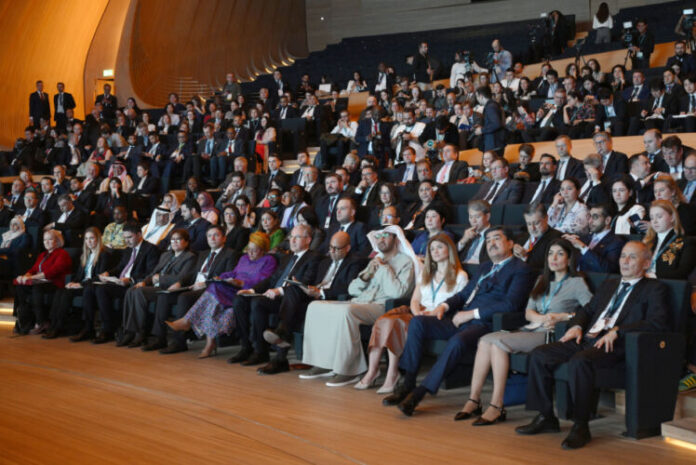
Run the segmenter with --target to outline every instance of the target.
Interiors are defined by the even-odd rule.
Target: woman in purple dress
[[[238,290],[251,288],[271,275],[277,267],[277,263],[274,257],[267,254],[270,243],[268,236],[262,232],[254,232],[249,237],[249,242],[246,249],[246,254],[242,256],[233,271],[223,273],[219,277],[222,282],[210,283],[206,290],[183,317],[175,321],[166,323],[175,331],[184,331],[192,328],[198,336],[206,335],[206,345],[198,358],[208,358],[216,348],[215,338],[220,334],[229,334],[234,326],[233,306]]]

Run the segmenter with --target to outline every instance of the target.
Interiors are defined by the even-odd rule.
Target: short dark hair
[[[190,237],[189,233],[186,229],[182,228],[177,228],[179,229],[174,229],[171,234],[172,238],[174,234],[178,234],[181,238],[182,239],[189,243],[190,243]]]
[[[124,226],[123,231],[124,233],[128,232],[134,234],[142,234],[141,227],[140,229],[139,225],[133,222],[129,222]]]
[[[665,90],[665,85],[662,79],[656,78],[655,78],[651,80],[650,85],[650,89],[651,91],[656,90],[661,90],[659,91]]]
[[[678,150],[683,148],[682,142],[680,138],[677,136],[670,136],[662,140],[662,148],[676,149]]]
[[[540,159],[544,158],[548,158],[551,159],[552,164],[555,166],[557,165],[557,161],[555,157],[553,155],[546,153],[545,153],[540,156]]]
[[[491,90],[489,86],[480,86],[476,91],[478,94],[487,99],[491,99],[492,95],[492,94]]]
[[[523,215],[528,216],[535,214],[541,214],[542,217],[547,217],[547,211],[544,205],[540,202],[536,202],[528,205],[523,211]]]
[[[588,209],[600,209],[604,217],[609,217],[609,218],[613,217],[614,213],[614,209],[613,208],[610,204],[606,203],[600,203],[598,204],[593,205]]]
[[[504,226],[500,225],[496,225],[498,226],[493,226],[486,230],[485,234],[484,235],[484,239],[487,239],[488,235],[494,232],[498,232],[498,231],[502,232],[506,239],[511,240],[513,239],[512,231],[508,228]]]
[[[225,234],[223,229],[222,226],[216,224],[212,224],[206,229],[206,233],[211,230],[215,229],[219,230],[221,234],[225,237]]]
[[[195,200],[193,199],[189,199],[185,201],[183,205],[184,205],[190,210],[196,210],[199,214],[201,213],[201,209],[200,204]]]

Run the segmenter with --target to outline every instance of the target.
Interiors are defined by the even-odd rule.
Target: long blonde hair
[[[656,200],[651,203],[650,208],[660,208],[671,215],[673,220],[673,228],[677,235],[682,236],[684,235],[684,230],[681,223],[677,209],[671,202],[664,200]],[[646,245],[651,248],[656,240],[657,234],[654,229],[650,226],[643,240]]]
[[[104,247],[101,233],[98,228],[94,227],[90,227],[85,230],[82,250],[82,254],[80,260],[82,268],[86,266],[90,251],[86,243],[86,235],[90,233],[94,234],[97,239],[98,245],[95,252],[95,258],[93,263],[96,264],[101,254],[104,250]]]
[[[450,237],[444,233],[439,233],[429,239],[427,244],[424,264],[423,268],[421,281],[422,285],[428,285],[433,279],[437,270],[437,263],[432,259],[430,247],[433,242],[439,242],[445,244],[448,249],[448,264],[444,279],[447,285],[447,290],[451,291],[456,284],[458,275],[462,268],[458,255],[456,246]]]
[[[660,174],[653,180],[653,184],[662,183],[666,184],[669,189],[673,192],[673,195],[671,201],[674,204],[684,203],[688,203],[681,190],[676,182],[673,177],[668,174]]]

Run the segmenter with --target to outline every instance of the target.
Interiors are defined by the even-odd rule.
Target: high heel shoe
[[[477,406],[477,408],[470,412],[461,411],[456,414],[453,421],[459,421],[468,419],[474,416],[482,415],[482,410],[480,401],[469,398],[468,401],[475,403]]]
[[[217,354],[217,347],[214,343],[211,348],[207,350],[204,347],[204,350],[199,354],[198,359],[203,359],[218,355]]]
[[[354,386],[355,389],[360,390],[366,390],[372,388],[376,386],[376,382],[379,377],[382,373],[378,371],[376,375],[370,383],[365,383],[361,380],[357,383]]]
[[[168,327],[175,331],[185,331],[190,329],[191,327],[190,322],[189,324],[186,320],[180,319],[179,320],[171,321],[165,321]]]
[[[489,404],[490,407],[496,409],[500,412],[499,416],[492,420],[486,420],[480,416],[471,424],[474,426],[487,426],[506,421],[506,410],[502,407],[497,406],[492,404]]]

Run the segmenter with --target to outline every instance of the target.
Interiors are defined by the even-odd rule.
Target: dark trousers
[[[237,332],[243,349],[253,348],[257,353],[264,354],[269,353],[269,346],[263,337],[263,333],[269,326],[269,315],[273,313],[279,313],[283,298],[279,297],[273,300],[260,296],[258,297],[240,297],[236,300],[236,304],[234,314]]]
[[[109,334],[114,334],[118,328],[123,307],[123,299],[129,287],[120,286],[115,284],[109,283],[95,286],[95,293],[97,304],[102,324],[102,332]]]
[[[50,303],[57,289],[52,283],[45,284],[23,285],[15,285],[16,296],[15,301],[15,307],[18,326],[21,331],[28,331],[36,324],[40,324],[49,320]]]
[[[210,177],[214,185],[221,184],[225,179],[227,172],[227,167],[228,157],[215,155],[210,158]]]
[[[305,294],[298,286],[286,286],[284,289],[284,295],[279,310],[279,326],[282,326],[288,332],[301,331],[303,327],[308,306],[314,299]]]
[[[588,422],[593,409],[593,394],[595,383],[596,370],[602,368],[610,368],[625,360],[625,348],[622,341],[616,341],[613,352],[607,353],[602,349],[592,348],[597,339],[584,339],[579,345],[574,341],[560,342],[539,346],[530,353],[527,392],[527,409],[535,410],[548,417],[554,415],[552,394],[554,383],[554,371],[562,364],[568,362],[568,382],[573,406],[572,410],[575,422]]]
[[[193,290],[175,294],[159,294],[156,301],[155,318],[152,329],[152,334],[161,339],[166,338],[167,332],[166,322],[171,315],[176,319],[183,317],[200,296],[203,294],[204,290]],[[184,348],[186,344],[186,332],[174,332],[172,338],[172,343]]]
[[[51,328],[57,331],[59,331],[63,329],[65,325],[67,316],[72,306],[72,302],[75,297],[83,294],[83,289],[73,289],[63,288],[56,291],[53,297],[50,312]]]
[[[477,321],[471,321],[456,328],[449,318],[441,320],[428,316],[416,316],[409,322],[408,334],[404,351],[399,362],[399,367],[405,372],[407,383],[414,384],[419,371],[426,342],[430,340],[444,339],[448,340],[446,349],[439,357],[421,384],[430,394],[436,394],[443,380],[452,372],[463,356],[468,352],[472,353],[476,351],[479,338],[489,332],[489,328]]]

